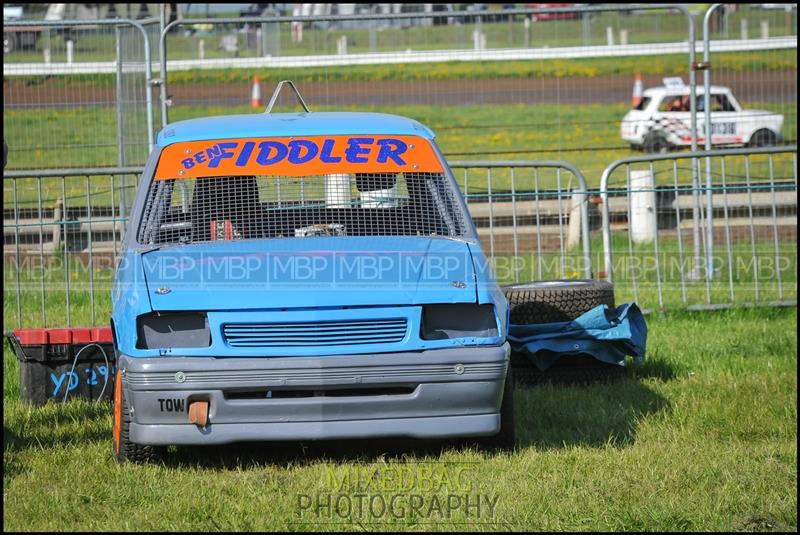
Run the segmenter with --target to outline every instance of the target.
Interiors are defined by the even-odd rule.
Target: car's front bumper
[[[500,421],[499,413],[508,361],[508,343],[498,347],[465,347],[403,353],[317,357],[251,358],[173,357],[139,358],[121,356],[118,362],[126,397],[133,411],[129,437],[135,443],[157,445],[180,444],[218,444],[242,441],[302,440],[403,436],[421,438],[493,435],[499,431]],[[203,428],[189,422],[188,404],[195,401],[209,401],[208,424]]]

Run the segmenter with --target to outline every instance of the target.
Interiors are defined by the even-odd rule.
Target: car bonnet
[[[327,307],[414,305],[437,303],[475,303],[477,298],[476,275],[469,247],[466,241],[437,237],[394,236],[390,237],[313,237],[298,239],[273,239],[221,242],[209,247],[199,244],[155,249],[142,255],[142,265],[152,309],[157,311],[277,309]]]

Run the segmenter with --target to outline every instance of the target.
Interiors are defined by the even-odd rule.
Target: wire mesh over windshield
[[[464,215],[451,186],[442,173],[390,173],[376,174],[359,173],[300,177],[248,176],[191,178],[154,180],[150,187],[138,236],[140,244],[171,244],[229,240],[275,238],[298,238],[316,236],[435,236],[458,237],[464,234]]]

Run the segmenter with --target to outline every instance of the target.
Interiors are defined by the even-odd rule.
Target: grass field
[[[4,358],[4,530],[365,530],[453,530],[792,531],[797,530],[797,313],[795,308],[671,315],[666,319],[649,316],[648,356],[643,366],[631,365],[624,380],[604,386],[519,388],[515,394],[518,442],[513,454],[493,454],[454,444],[384,441],[306,444],[291,443],[177,449],[161,464],[116,466],[110,455],[111,418],[109,405],[82,402],[31,409],[19,402],[18,363],[6,348]],[[359,495],[408,498],[410,494],[443,500],[469,487],[467,494],[493,499],[494,509],[455,510],[449,518],[435,509],[394,509],[395,514],[340,509],[341,515],[301,507],[303,496]],[[401,468],[419,476],[409,485],[375,487],[357,476],[387,478]],[[424,473],[461,474],[460,484],[425,485]],[[352,474],[349,485],[340,485],[346,474]]]

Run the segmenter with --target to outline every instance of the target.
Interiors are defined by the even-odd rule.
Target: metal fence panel
[[[600,176],[604,162],[631,155],[630,147],[619,136],[619,121],[629,106],[635,73],[640,72],[644,87],[660,86],[665,76],[680,76],[691,85],[698,65],[691,46],[694,20],[702,20],[701,7],[665,5],[596,6],[505,10],[481,12],[403,13],[377,7],[369,13],[342,14],[335,9],[298,16],[251,18],[190,19],[173,24],[162,35],[162,55],[169,58],[162,66],[162,109],[164,122],[211,114],[252,112],[250,104],[254,84],[267,94],[279,79],[294,78],[314,110],[343,109],[389,112],[413,117],[432,127],[447,158],[509,158],[516,154],[573,161],[591,179]],[[762,103],[767,110],[787,109],[785,140],[796,139],[796,97],[777,88],[796,74],[796,11],[761,10],[758,5],[728,6],[725,23],[729,27],[744,21],[766,20],[770,29],[766,36],[755,32],[743,36],[731,31],[715,33],[710,41],[716,59],[731,67],[720,71],[714,82],[730,86],[741,101]],[[225,50],[225,37],[237,38],[235,51]],[[266,46],[263,37],[267,34],[279,44]],[[296,109],[283,100],[282,109]]]
[[[354,109],[395,113],[419,119],[437,131],[442,149],[449,158],[507,158],[517,154],[574,161],[592,181],[602,170],[602,163],[631,154],[628,146],[619,138],[619,122],[628,107],[635,73],[641,71],[644,87],[658,86],[665,75],[693,76],[690,40],[692,30],[684,8],[700,21],[700,7],[664,5],[595,6],[506,10],[492,4],[486,12],[468,11],[466,5],[431,4],[432,13],[421,13],[422,5],[335,6],[321,4],[298,17],[234,18],[232,22],[187,20],[166,30],[169,55],[168,83],[151,113],[154,125],[162,125],[161,104],[172,113],[171,120],[218,114],[249,112],[254,75],[261,77],[260,88],[267,94],[278,79],[295,78],[314,109]],[[43,38],[33,48],[4,55],[6,135],[11,143],[11,169],[120,164],[141,164],[146,126],[134,109],[145,112],[147,91],[138,77],[135,86],[124,78],[145,53],[123,34],[123,53],[123,92],[115,92],[116,60],[114,31],[98,22],[79,26],[59,25],[87,33],[73,42],[72,62],[68,64],[64,36],[52,35],[49,63],[45,64]],[[745,4],[727,7],[724,19],[711,29],[715,83],[731,86],[739,99],[786,115],[785,140],[796,139],[796,135],[796,9],[765,9]],[[151,58],[156,61],[161,29],[157,18],[138,21],[150,38]],[[56,113],[39,105],[46,98],[74,108]],[[121,118],[110,103],[123,100]],[[120,137],[132,147],[117,152]],[[749,34],[737,31],[741,24],[750,28]]]
[[[592,268],[589,231],[592,217],[586,180],[581,172],[570,163],[558,161],[481,161],[470,162],[452,161],[450,166],[461,188],[484,250],[492,262],[498,280],[501,284],[521,281],[592,277]]]
[[[254,84],[267,94],[279,79],[294,79],[314,110],[353,109],[394,113],[419,119],[437,132],[440,145],[448,158],[507,158],[522,154],[540,159],[579,159],[578,165],[589,177],[598,159],[607,161],[629,153],[629,146],[619,138],[619,121],[629,106],[635,69],[652,62],[652,57],[672,53],[669,72],[681,74],[690,84],[694,75],[693,19],[683,5],[636,5],[622,11],[618,6],[607,6],[489,11],[448,11],[444,13],[386,13],[377,8],[373,14],[322,14],[300,17],[189,19],[168,25],[162,35],[161,94],[163,123],[212,114],[253,112],[250,103]],[[278,35],[279,49],[261,46],[264,34]],[[237,38],[237,47],[226,50],[225,38]],[[630,64],[630,73],[624,73],[618,62]],[[755,43],[758,47],[775,45],[770,41]],[[774,36],[792,44],[792,37]],[[295,109],[281,101],[281,110]],[[301,41],[295,29],[303,27]]]
[[[106,324],[110,309],[110,286],[127,218],[141,168],[111,168],[101,169],[5,172],[4,177],[4,317],[7,326],[37,326],[50,327]]]
[[[548,161],[450,162],[454,177],[461,187],[481,241],[500,283],[600,276],[614,280],[618,301],[636,301],[646,308],[665,309],[796,303],[797,183],[796,147],[688,153],[621,160],[606,168],[599,196],[587,187],[582,174],[569,163]],[[4,176],[4,314],[9,325],[50,326],[103,323],[110,310],[110,285],[129,207],[119,205],[132,202],[140,168],[37,172],[7,172]],[[713,189],[692,186],[692,160],[712,157]],[[703,205],[709,192],[715,216],[713,222],[714,256],[708,264]],[[601,228],[604,247],[599,263],[600,243],[589,231]],[[705,265],[714,265],[713,277],[706,276]],[[593,274],[592,263],[602,266]]]
[[[141,23],[122,19],[111,20],[14,22],[4,25],[4,33],[18,36],[16,48],[4,54],[4,137],[9,146],[8,169],[33,169],[143,164],[153,143],[155,119],[153,112],[150,35],[158,31],[158,20]]]
[[[623,159],[608,165],[601,180],[603,253],[604,276],[615,284],[618,301],[638,301],[644,307],[661,311],[684,308],[695,309],[772,304],[797,304],[797,166],[796,147],[720,150]],[[693,171],[705,160],[709,161],[710,185],[693,180]],[[709,217],[709,205],[714,217]]]

